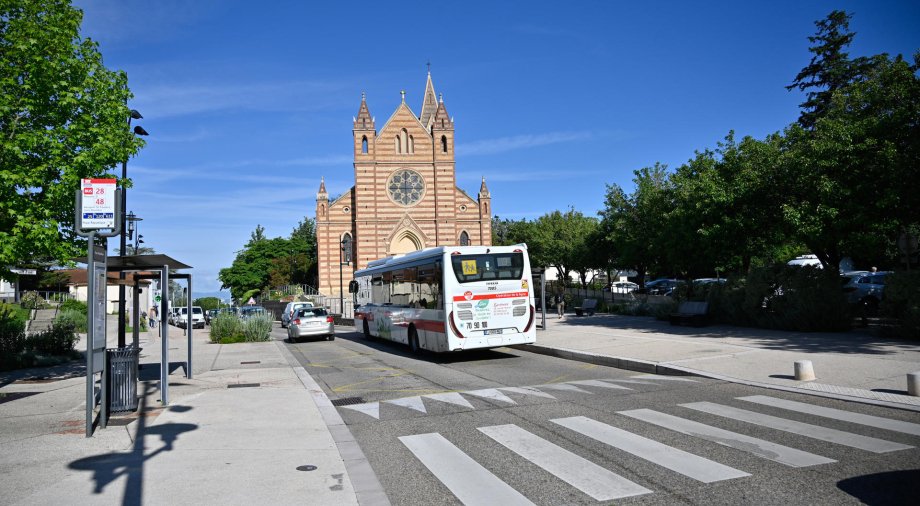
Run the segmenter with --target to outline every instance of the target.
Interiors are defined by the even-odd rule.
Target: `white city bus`
[[[415,352],[421,349],[437,352],[458,351],[532,343],[536,341],[534,300],[530,264],[525,244],[510,246],[491,246],[437,247],[372,261],[366,269],[357,271],[349,287],[351,292],[356,294],[355,317],[356,330],[368,338],[377,337],[406,344]]]

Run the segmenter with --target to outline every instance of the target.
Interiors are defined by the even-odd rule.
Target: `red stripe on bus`
[[[423,330],[441,333],[445,333],[445,324],[443,321],[427,320],[412,320],[412,322],[418,330]]]
[[[495,293],[475,295],[468,299],[463,295],[453,297],[454,302],[460,302],[470,300],[499,299],[505,298],[528,297],[529,293],[525,291],[521,292]]]

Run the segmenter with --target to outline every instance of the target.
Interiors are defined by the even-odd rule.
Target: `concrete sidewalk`
[[[547,330],[538,331],[537,344],[520,348],[562,357],[645,372],[669,374],[695,374],[729,381],[920,411],[920,397],[907,396],[907,374],[920,371],[920,342],[879,338],[857,330],[844,333],[800,333],[715,325],[701,328],[681,327],[647,317],[634,317],[614,315],[566,316],[547,315]],[[794,363],[798,360],[811,360],[817,377],[816,381],[806,382],[794,380]]]
[[[347,469],[370,470],[353,441],[327,398],[279,341],[220,345],[208,343],[207,331],[194,330],[193,379],[185,378],[186,337],[181,329],[170,328],[170,405],[164,408],[159,401],[160,337],[151,333],[141,333],[140,405],[138,412],[112,417],[106,429],[97,428],[92,438],[85,438],[85,379],[83,367],[56,368],[58,376],[48,380],[15,380],[9,373],[0,376],[3,394],[39,394],[0,403],[0,486],[4,491],[3,504],[329,504],[387,504],[384,494],[373,488],[355,491]]]

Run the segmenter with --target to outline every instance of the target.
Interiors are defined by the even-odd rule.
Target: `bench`
[[[576,307],[574,309],[577,316],[583,316],[585,312],[589,315],[594,315],[597,304],[597,299],[586,299],[582,302],[582,306]]]
[[[682,302],[678,307],[677,312],[670,314],[669,320],[671,325],[681,325],[686,324],[696,326],[705,326],[708,322],[708,302]]]

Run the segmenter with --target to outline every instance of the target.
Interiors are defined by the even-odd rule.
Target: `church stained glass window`
[[[387,185],[388,193],[391,199],[397,203],[406,206],[410,206],[419,202],[424,194],[425,190],[424,181],[421,175],[412,170],[399,170],[392,175]]]

